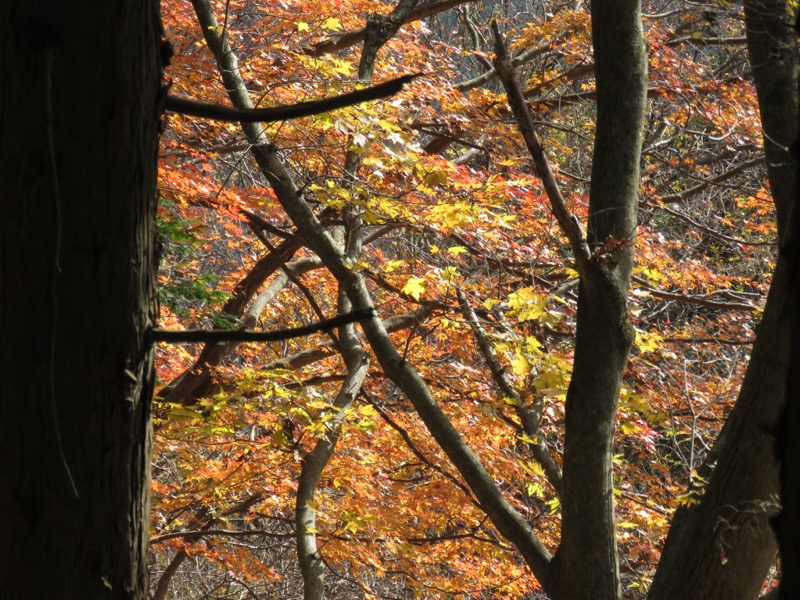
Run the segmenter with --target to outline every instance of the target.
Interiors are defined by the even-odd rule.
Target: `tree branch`
[[[316,44],[304,50],[305,54],[313,57],[317,57],[352,46],[365,40],[367,32],[367,26],[345,33],[333,40],[327,40]],[[426,3],[417,7],[404,16],[402,24],[406,24],[429,17],[462,4],[477,1],[475,0],[439,0]]]
[[[328,331],[340,326],[373,318],[375,314],[373,308],[366,308],[300,327],[261,332],[251,331],[239,329],[235,330],[186,330],[174,331],[159,329],[153,329],[150,334],[150,341],[175,344],[188,343],[258,342],[268,342],[281,341],[304,336],[323,331]]]
[[[536,131],[530,112],[515,78],[503,37],[495,20],[492,25],[495,37],[496,56],[494,65],[506,91],[508,101],[513,113],[519,129],[523,136],[534,163],[536,173],[542,181],[551,206],[552,211],[569,242],[576,260],[577,271],[582,274],[586,270],[591,254],[577,218],[572,215],[568,209]]]
[[[168,95],[165,100],[164,107],[167,111],[196,117],[228,122],[257,123],[267,123],[300,118],[327,112],[337,109],[391,96],[399,92],[405,85],[422,74],[413,74],[399,77],[383,83],[349,93],[319,100],[269,108],[238,108],[200,102]]]
[[[521,395],[508,379],[490,342],[473,309],[470,305],[464,292],[459,288],[456,293],[462,313],[474,334],[480,351],[491,371],[493,378],[504,395],[516,401],[514,408],[521,423],[525,434],[537,441],[527,444],[535,458],[542,466],[548,481],[556,492],[560,494],[561,480],[561,470],[548,449],[540,425],[540,414],[529,407]]]
[[[764,164],[765,160],[764,156],[759,156],[755,158],[744,162],[714,177],[704,180],[697,185],[677,193],[661,196],[660,199],[662,203],[671,203],[685,201],[690,197],[714,185],[716,185],[744,171]]]
[[[473,491],[481,506],[501,534],[517,547],[537,578],[545,585],[549,582],[551,555],[528,522],[505,498],[478,458],[465,442],[420,376],[398,351],[379,318],[375,317],[363,322],[362,327],[378,360],[386,374],[409,398],[428,429]],[[371,296],[362,275],[346,264],[340,246],[306,203],[291,174],[273,145],[263,142],[265,135],[246,123],[241,125],[254,145],[254,153],[259,166],[272,187],[280,203],[303,237],[344,289],[356,310],[369,310],[374,308]],[[192,0],[203,26],[203,32],[220,65],[222,75],[233,103],[247,106],[251,101],[240,75],[236,58],[230,47],[222,42],[215,32],[216,21],[207,0]]]
[[[695,296],[688,295],[670,292],[654,288],[643,278],[636,276],[632,276],[632,280],[636,282],[642,288],[649,292],[655,297],[666,300],[672,300],[702,306],[713,309],[746,311],[751,312],[758,310],[757,306],[751,304],[740,302],[721,302]]]

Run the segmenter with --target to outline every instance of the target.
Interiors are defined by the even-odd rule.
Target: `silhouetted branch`
[[[357,104],[390,96],[399,92],[405,84],[422,74],[413,74],[396,78],[381,84],[369,87],[345,94],[319,100],[269,108],[242,109],[214,104],[209,104],[168,95],[164,105],[167,111],[196,117],[229,122],[271,122],[282,121],[310,116]]]
[[[259,342],[269,342],[280,341],[309,335],[317,332],[330,330],[344,325],[373,318],[375,314],[373,309],[363,309],[300,327],[261,332],[251,331],[242,329],[230,330],[180,330],[174,331],[155,329],[150,334],[150,341],[176,344],[187,343]]]

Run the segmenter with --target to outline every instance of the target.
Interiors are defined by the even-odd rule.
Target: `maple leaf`
[[[416,300],[420,300],[421,296],[425,293],[428,281],[424,278],[416,277],[410,277],[402,289],[403,293],[407,294]]]

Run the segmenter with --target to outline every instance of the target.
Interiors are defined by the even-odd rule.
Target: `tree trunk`
[[[647,85],[647,69],[639,0],[595,0],[592,4],[592,35],[596,65],[597,121],[590,194],[588,240],[593,256],[581,274],[574,365],[566,402],[565,433],[561,497],[562,509],[562,541],[553,563],[558,587],[553,597],[573,600],[622,597],[613,510],[612,449],[618,396],[634,333],[628,314],[627,298],[631,272],[638,197],[640,155]]]
[[[155,189],[161,67],[158,1],[92,2],[82,10],[59,0],[28,1],[0,4],[0,42],[3,80],[0,89],[0,177],[3,201],[0,222],[0,412],[0,597],[17,599],[146,599],[146,573],[150,446],[150,397],[153,382],[152,353],[146,337],[155,315]]]
[[[650,595],[652,600],[677,598],[694,599],[750,599],[757,595],[770,566],[774,563],[777,548],[770,521],[778,509],[778,464],[775,452],[775,434],[779,415],[784,404],[790,344],[789,299],[790,272],[786,258],[783,254],[778,261],[751,358],[737,402],[714,448],[718,463],[698,505],[678,509],[665,545]],[[796,162],[787,150],[797,136],[797,51],[789,5],[782,0],[753,0],[745,3],[748,48],[760,108],[769,181],[777,211],[779,239],[785,241],[789,215],[796,198]]]

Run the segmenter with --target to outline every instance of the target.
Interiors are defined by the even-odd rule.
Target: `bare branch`
[[[716,176],[703,181],[699,184],[681,192],[673,194],[662,196],[661,201],[665,203],[670,203],[683,201],[696,194],[714,185],[716,185],[744,171],[764,164],[765,160],[764,156],[760,156],[744,162]]]
[[[632,276],[632,280],[637,283],[640,287],[651,293],[654,297],[667,300],[672,300],[702,306],[713,309],[734,310],[752,312],[758,310],[757,306],[751,304],[738,302],[723,302],[715,301],[700,297],[664,291],[651,287],[646,280],[637,276]]]
[[[192,330],[172,331],[160,329],[151,330],[150,338],[151,342],[161,342],[174,344],[189,343],[258,342],[269,342],[280,341],[309,335],[313,333],[330,330],[340,326],[373,318],[375,316],[374,309],[368,308],[355,311],[311,324],[294,328],[290,328],[263,332],[250,331],[241,329],[233,330]]]
[[[572,215],[567,207],[538,136],[526,102],[515,78],[513,68],[510,63],[504,40],[495,21],[492,25],[495,36],[496,56],[494,64],[506,91],[508,101],[533,160],[536,172],[541,179],[551,205],[551,209],[565,235],[569,241],[575,256],[578,272],[584,272],[590,259],[590,252],[577,218]]]
[[[349,47],[364,41],[367,31],[367,26],[345,33],[333,40],[326,40],[304,50],[305,54],[313,57],[317,57]],[[417,7],[404,16],[402,24],[406,24],[429,17],[449,9],[475,0],[439,0],[426,3]]]
[[[151,546],[162,543],[171,539],[184,538],[190,538],[195,539],[206,536],[221,536],[239,538],[244,537],[257,536],[281,539],[290,539],[294,537],[295,533],[281,533],[262,530],[234,530],[212,529],[199,529],[173,532],[154,537],[148,541]]]
[[[361,103],[394,95],[402,89],[403,86],[422,74],[413,74],[399,77],[384,83],[345,94],[319,100],[269,108],[238,108],[200,102],[168,95],[164,104],[165,110],[186,115],[220,121],[249,123],[264,123],[282,121],[310,116]]]

